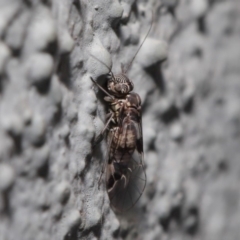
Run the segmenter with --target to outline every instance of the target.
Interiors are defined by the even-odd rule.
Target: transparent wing
[[[123,212],[128,210],[134,206],[141,196],[145,188],[146,184],[146,175],[143,162],[143,147],[141,123],[132,122],[132,126],[136,127],[137,134],[136,143],[136,147],[134,151],[130,152],[126,149],[116,149],[115,154],[117,156],[121,155],[121,158],[128,161],[121,162],[117,162],[112,159],[109,159],[107,167],[106,181],[108,193],[111,205],[114,210],[119,212]],[[113,139],[113,135],[117,132],[112,131],[109,135],[109,139]],[[114,158],[114,156],[111,157]]]
[[[108,190],[108,193],[111,205],[116,211],[123,212],[128,210],[134,206],[141,196],[145,188],[146,184],[146,176],[144,168],[142,164],[142,163],[135,159],[134,160],[135,156],[133,156],[128,166],[128,171],[126,175],[121,177],[120,179],[115,180],[111,174],[108,180],[108,183],[110,187]],[[110,167],[111,169],[111,166],[107,166]]]

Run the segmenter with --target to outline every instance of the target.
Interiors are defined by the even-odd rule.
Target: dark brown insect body
[[[143,160],[143,145],[142,128],[141,105],[141,99],[137,93],[132,92],[134,86],[131,80],[126,75],[145,40],[150,32],[153,21],[153,13],[151,25],[143,41],[132,59],[124,71],[123,66],[122,67],[122,73],[115,75],[110,70],[110,77],[107,84],[107,91],[103,88],[95,81],[91,78],[94,83],[107,95],[104,100],[108,102],[110,108],[107,117],[107,122],[101,133],[98,137],[96,142],[101,139],[106,130],[108,132],[107,142],[108,146],[108,154],[106,164],[106,184],[111,206],[117,211],[122,212],[127,210],[134,206],[141,196],[146,185],[146,175]]]
[[[137,93],[131,92],[133,89],[133,83],[123,74],[119,74],[111,77],[108,81],[108,93],[103,89],[92,79],[96,85],[97,85],[108,95],[103,99],[108,102],[110,106],[110,110],[108,116],[107,123],[102,133],[103,134],[105,130],[108,130],[108,156],[106,170],[106,185],[111,205],[114,209],[121,212],[130,209],[135,204],[142,194],[146,184],[146,176],[143,164],[143,144],[142,135],[141,112],[141,99]]]

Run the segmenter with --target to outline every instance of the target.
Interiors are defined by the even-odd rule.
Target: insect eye
[[[108,80],[108,82],[112,83],[114,80],[112,77],[109,77]]]

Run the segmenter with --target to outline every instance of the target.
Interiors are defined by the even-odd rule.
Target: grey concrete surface
[[[240,240],[240,66],[240,0],[234,0],[49,0],[0,0],[0,240],[60,240],[93,239],[184,240]],[[123,214],[117,214],[111,209],[104,182],[98,187],[98,181],[106,155],[106,142],[93,146],[94,138],[103,130],[107,106],[103,100],[104,95],[93,85],[90,76],[104,86],[110,68],[115,74],[121,72],[121,63],[125,66],[130,62],[151,25],[152,13],[154,21],[151,31],[128,73],[135,86],[134,91],[141,95],[143,110],[143,130],[147,186],[141,199],[133,209]]]

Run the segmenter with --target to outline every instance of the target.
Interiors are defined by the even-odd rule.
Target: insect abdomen
[[[113,148],[117,149],[118,148],[124,149],[126,150],[135,149],[136,144],[136,140],[137,134],[136,129],[133,122],[131,122],[127,124],[123,124],[123,127],[118,127],[114,135],[114,137],[112,143]]]

